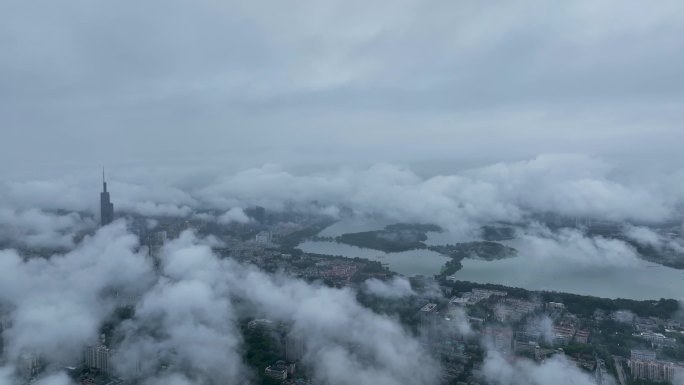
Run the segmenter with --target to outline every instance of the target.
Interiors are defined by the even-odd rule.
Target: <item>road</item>
[[[618,378],[620,385],[626,385],[626,376],[623,368],[622,361],[619,356],[613,356],[614,363],[618,377]]]

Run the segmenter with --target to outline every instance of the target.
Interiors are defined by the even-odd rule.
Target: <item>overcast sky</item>
[[[477,1],[359,0],[303,1],[149,1],[7,0],[0,3],[0,131],[0,168],[13,175],[40,170],[51,172],[100,165],[226,165],[251,166],[269,162],[299,164],[443,161],[484,162],[526,159],[542,153],[581,153],[651,162],[683,161],[684,5],[681,1]]]

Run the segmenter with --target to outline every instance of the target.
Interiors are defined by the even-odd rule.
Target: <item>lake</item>
[[[541,258],[528,256],[521,252],[518,257],[494,261],[468,259],[462,260],[463,268],[453,276],[457,279],[481,283],[491,283],[523,288],[531,290],[543,290],[564,292],[610,298],[624,298],[640,300],[649,299],[672,298],[684,301],[684,270],[679,270],[641,260],[636,263],[623,266],[605,266],[599,267],[586,264],[581,264],[558,257]],[[448,258],[428,250],[416,250],[397,253],[390,253],[333,242],[323,242],[305,241],[298,247],[305,252],[363,258],[380,262],[387,265],[393,271],[408,276],[437,274]],[[392,222],[377,220],[370,221],[355,219],[340,221],[323,230],[319,235],[326,236],[337,236],[344,233],[375,230],[381,229]],[[445,233],[428,233],[429,238],[426,243],[431,245],[470,241],[474,239],[466,239]],[[517,246],[515,241],[503,243]]]
[[[644,261],[632,266],[593,267],[564,262],[555,257],[547,260],[521,255],[517,257],[492,262],[474,259],[462,260],[463,268],[454,275],[455,279],[483,283],[492,283],[534,290],[543,290],[564,292],[610,298],[625,298],[638,300],[668,298],[684,300],[684,271],[663,266]]]
[[[440,272],[441,267],[450,259],[440,254],[429,250],[413,250],[395,253],[387,253],[377,250],[364,248],[333,242],[307,241],[300,244],[298,248],[305,252],[332,255],[339,255],[352,258],[357,257],[380,262],[387,265],[390,270],[406,276],[421,275],[434,275]]]

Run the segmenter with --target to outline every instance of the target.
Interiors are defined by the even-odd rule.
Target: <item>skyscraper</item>
[[[114,218],[114,210],[113,205],[110,200],[109,192],[107,192],[107,184],[105,180],[104,169],[103,170],[103,190],[100,195],[101,207],[101,225],[104,226],[112,222]]]
[[[106,346],[102,345],[100,346],[89,346],[84,349],[84,362],[86,366],[90,369],[94,369],[106,374],[109,373],[109,359],[110,351]]]

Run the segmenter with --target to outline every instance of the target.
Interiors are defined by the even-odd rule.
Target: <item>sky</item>
[[[547,153],[579,153],[619,160],[633,167],[655,164],[666,167],[683,161],[682,100],[684,93],[684,5],[676,0],[647,3],[636,1],[584,1],[564,2],[524,1],[382,0],[369,3],[361,0],[291,1],[102,1],[67,0],[58,2],[7,0],[0,3],[0,44],[4,54],[0,66],[0,171],[13,178],[52,176],[106,165],[112,169],[144,167],[239,169],[273,163],[304,167],[385,162],[410,164],[430,170],[431,165],[447,162],[449,168],[528,159]]]

